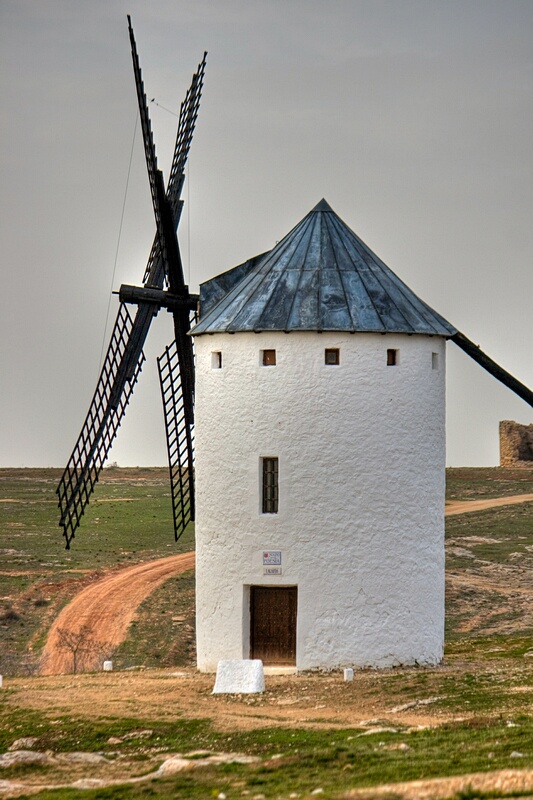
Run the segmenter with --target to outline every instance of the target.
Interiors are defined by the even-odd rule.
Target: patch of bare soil
[[[61,612],[55,620],[50,630],[42,656],[41,674],[49,675],[72,671],[72,651],[62,646],[61,631],[69,631],[76,634],[84,627],[94,639],[111,649],[122,642],[139,605],[155,588],[174,575],[193,569],[195,557],[194,553],[185,553],[137,565],[115,572],[84,588]],[[85,660],[85,669],[97,665]],[[100,659],[100,654],[95,649],[93,660]]]
[[[532,586],[533,556],[523,552],[511,553],[508,559],[501,563],[484,558],[475,552],[478,545],[500,545],[500,539],[484,536],[464,534],[457,538],[448,538],[446,546],[447,557],[452,556],[462,559],[463,563],[460,567],[448,566],[446,572],[446,601],[448,612],[454,616],[453,628],[459,633],[469,633],[473,635],[502,635],[514,633],[519,629],[524,631],[533,629],[533,590]],[[525,494],[482,500],[451,502],[446,506],[446,515],[450,515],[481,511],[488,508],[519,504],[533,500],[533,494]]]
[[[446,800],[453,797],[459,797],[462,792],[465,796],[474,798],[490,792],[492,797],[499,793],[511,794],[515,793],[525,800],[533,796],[533,770],[501,770],[485,773],[477,773],[449,778],[443,778],[384,785],[372,789],[352,790],[343,795],[344,800],[355,798],[359,800],[393,800]],[[523,792],[532,792],[526,797]]]
[[[136,763],[132,758],[115,761],[100,754],[86,753],[44,753],[37,751],[16,751],[0,756],[0,766],[36,764],[48,767],[47,784],[28,781],[26,784],[0,780],[0,798],[11,798],[34,795],[46,789],[53,790],[68,788],[83,789],[97,789],[117,785],[121,786],[142,783],[182,772],[189,772],[207,767],[233,763],[250,764],[261,760],[257,757],[236,753],[195,752],[188,754],[166,754],[163,761],[161,751],[155,755],[149,755],[146,761]],[[139,733],[151,734],[151,731],[140,731]]]
[[[515,587],[495,587],[489,578],[473,575],[457,575],[447,574],[446,601],[462,609],[461,619],[455,623],[457,632],[488,635],[497,635],[512,634],[516,632],[518,618],[521,628],[533,629],[533,590]]]
[[[150,670],[49,676],[29,679],[8,677],[5,684],[12,690],[5,702],[43,712],[49,716],[68,715],[92,718],[104,716],[121,718],[131,716],[146,721],[209,718],[217,730],[229,732],[267,727],[339,728],[360,727],[364,730],[400,726],[434,726],[456,719],[451,711],[437,703],[437,684],[444,672],[452,677],[461,674],[461,666],[442,666],[425,672],[428,677],[427,694],[421,701],[405,704],[405,697],[383,689],[383,677],[396,674],[398,670],[364,670],[356,672],[353,681],[345,682],[341,672],[266,676],[266,692],[262,694],[238,695],[212,694],[215,675],[199,673],[193,668],[178,670]],[[401,671],[416,678],[420,670],[406,668]],[[469,717],[461,713],[461,720]]]
[[[437,684],[444,672],[452,678],[463,674],[460,664],[425,670],[427,695],[414,702],[405,703],[405,698],[382,679],[398,674],[398,670],[362,671],[355,673],[353,682],[345,682],[341,673],[266,676],[266,693],[258,695],[212,695],[214,676],[197,673],[194,669],[85,674],[6,679],[5,704],[40,711],[51,719],[67,716],[91,718],[131,717],[143,720],[149,730],[150,721],[209,718],[215,729],[227,733],[226,750],[231,751],[231,732],[269,727],[294,727],[314,729],[354,728],[353,737],[400,729],[407,736],[423,727],[435,727],[450,721],[469,719],[468,712],[458,717],[438,703]],[[471,785],[476,788],[523,791],[532,786],[533,771],[505,771],[435,780],[418,781],[349,792],[346,797],[416,800],[447,798]],[[73,785],[88,788],[90,778],[94,787],[135,780],[141,771],[147,774],[165,759],[169,769],[189,769],[188,765],[155,747],[151,749],[150,730],[136,732],[142,741],[142,751],[149,759],[138,763],[127,758],[99,764],[56,764],[47,775],[47,785]],[[0,797],[11,797],[40,790],[25,779],[25,785],[3,794],[0,781]],[[420,669],[401,669],[403,674],[416,680]],[[165,763],[153,777],[164,776]],[[113,751],[113,742],[110,738],[108,748]],[[39,750],[37,738],[33,749]]]

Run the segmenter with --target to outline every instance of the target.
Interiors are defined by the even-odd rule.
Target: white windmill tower
[[[201,317],[194,331],[196,356],[197,640],[199,669],[214,671],[220,658],[261,658],[267,664],[291,664],[300,669],[438,663],[443,655],[444,621],[445,361],[445,340],[458,333],[393,274],[322,200],[274,249],[202,285]]]

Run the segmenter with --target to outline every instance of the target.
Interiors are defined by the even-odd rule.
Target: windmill
[[[203,56],[181,106],[174,153],[166,191],[162,173],[158,167],[143,81],[131,19],[128,15],[128,25],[140,118],[153,207],[156,224],[156,232],[141,287],[122,285],[119,294],[120,304],[107,352],[88,413],[73,451],[57,488],[60,522],[68,549],[98,480],[145,360],[143,348],[152,320],[163,307],[173,315],[174,340],[158,360],[158,366],[165,418],[175,536],[176,541],[194,517],[193,464],[194,372],[192,341],[188,334],[199,296],[190,293],[185,282],[177,237],[177,233],[183,202],[180,198],[185,178],[185,167],[199,110],[207,53]],[[131,304],[137,307],[133,315],[127,307]]]
[[[142,349],[153,318],[163,307],[173,315],[175,339],[158,360],[167,440],[175,537],[179,538],[189,522],[195,518],[194,480],[194,368],[192,340],[188,333],[201,296],[191,293],[185,283],[177,238],[177,230],[183,203],[180,199],[185,177],[184,171],[198,113],[207,55],[202,59],[181,107],[174,154],[166,192],[162,174],[158,169],[147,104],[131,20],[128,15],[128,22],[135,79],[149,180],[156,225],[156,233],[141,287],[122,285],[119,292],[120,304],[107,353],[89,410],[76,444],[57,489],[60,511],[60,522],[68,549],[95,487],[125,412],[145,359]],[[213,305],[235,303],[240,309],[251,286],[260,283],[270,261],[279,251],[275,248],[214,278],[202,286],[202,319],[195,335],[203,333]],[[489,372],[533,407],[533,392],[492,360],[461,332],[450,325],[446,336]],[[394,304],[382,288],[371,289],[372,303],[382,304],[385,314]],[[253,330],[286,330],[288,325],[270,321],[266,326],[262,323]],[[280,290],[279,309],[287,299],[286,292]],[[128,309],[130,303],[137,307],[133,316]],[[364,255],[362,263],[370,256]]]
[[[197,666],[201,671],[215,672],[222,659],[260,659],[265,665],[303,670],[439,664],[443,656],[445,611],[445,344],[449,338],[533,406],[533,393],[505,372],[396,276],[322,199],[270,252],[201,284],[200,319],[191,332],[195,343],[197,417],[195,563]]]

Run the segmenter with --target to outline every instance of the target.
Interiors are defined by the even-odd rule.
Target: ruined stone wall
[[[533,466],[533,425],[524,425],[510,420],[500,421],[499,427],[500,443],[500,466],[516,467],[525,466],[529,467]]]

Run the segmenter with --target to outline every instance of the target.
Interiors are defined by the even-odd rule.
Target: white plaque
[[[280,567],[263,567],[263,575],[275,575],[277,576],[282,575],[282,568]]]
[[[262,562],[264,566],[272,566],[281,565],[282,561],[282,551],[262,551]]]

